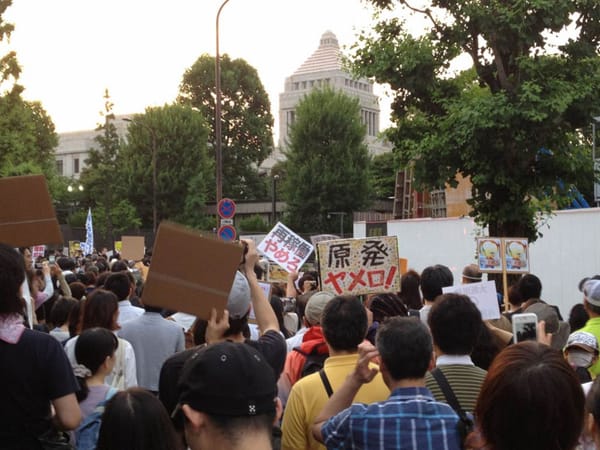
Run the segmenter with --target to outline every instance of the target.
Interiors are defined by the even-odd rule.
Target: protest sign
[[[114,248],[115,252],[120,253],[121,253],[122,249],[122,241],[115,241],[114,244]]]
[[[506,271],[510,273],[529,273],[529,267],[528,240],[525,238],[505,238],[504,241],[505,251]]]
[[[502,244],[500,238],[477,238],[477,252],[480,272],[502,272],[503,267],[502,252],[501,253]]]
[[[40,257],[44,257],[45,253],[46,246],[44,245],[35,245],[37,246],[33,246],[31,250],[32,254],[32,258],[35,262],[36,259]]]
[[[393,236],[383,236],[358,239],[346,239],[321,242],[317,244],[319,258],[322,289],[331,292],[336,295],[356,295],[381,292],[396,292],[400,291],[399,264],[397,238]]]
[[[143,236],[122,236],[122,246],[121,255],[122,259],[129,260],[138,261],[143,259],[145,252],[145,242]]]
[[[492,281],[483,281],[485,282],[472,283],[455,286],[451,286],[442,288],[442,293],[454,293],[468,296],[481,312],[482,320],[499,319],[500,315],[495,283]]]
[[[80,245],[80,241],[70,241],[68,242],[69,246],[69,256],[72,257],[77,257],[81,251]]]
[[[257,250],[263,254],[268,258],[278,264],[288,272],[298,271],[309,257],[313,250],[313,246],[292,231],[279,221],[275,226],[257,247]]]
[[[200,232],[172,223],[164,222],[160,224],[153,250],[152,262],[145,285],[142,300],[146,304],[191,314],[203,319],[209,319],[212,308],[216,308],[220,315],[225,309],[236,271],[242,259],[243,247],[237,243],[230,243],[218,240],[211,236],[205,236]]]
[[[288,272],[276,264],[269,264],[268,270],[267,281],[272,282],[270,283],[276,282],[287,283],[287,278]]]
[[[31,176],[8,177],[0,179],[0,197],[2,201],[2,208],[0,208],[0,241],[15,247],[22,247],[43,244],[63,244],[63,239],[58,222],[56,218],[45,177],[41,175],[33,175]]]
[[[331,240],[339,240],[340,236],[329,234],[321,234],[319,235],[314,235],[310,237],[311,242],[313,246],[315,246],[320,242]]]

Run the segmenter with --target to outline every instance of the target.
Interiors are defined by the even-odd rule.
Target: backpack
[[[304,351],[299,347],[292,348],[304,356],[305,360],[301,371],[300,378],[304,377],[310,374],[318,372],[323,368],[325,360],[329,357],[329,353],[328,348],[325,342],[322,342],[312,347],[309,353]]]
[[[96,407],[93,412],[86,417],[81,424],[75,431],[76,449],[79,450],[95,450],[98,439],[102,416],[107,402],[118,391],[113,387],[109,388],[105,397]]]

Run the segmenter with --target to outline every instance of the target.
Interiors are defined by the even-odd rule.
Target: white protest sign
[[[400,290],[398,246],[396,236],[380,236],[358,239],[346,239],[325,241],[317,243],[322,289],[337,295],[359,295],[369,293],[397,292]]]
[[[443,293],[453,293],[465,295],[469,297],[473,303],[477,306],[481,313],[483,320],[498,319],[500,318],[500,314],[496,289],[494,281],[484,281],[486,282],[473,283],[455,286],[445,287],[442,290]]]
[[[257,245],[257,250],[271,260],[275,262],[289,273],[299,270],[309,257],[313,250],[313,246],[280,222],[278,222],[262,241]]]

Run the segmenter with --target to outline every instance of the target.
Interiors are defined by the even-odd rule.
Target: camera
[[[296,304],[296,299],[292,297],[282,297],[281,300],[283,307],[283,311],[284,315],[286,313],[295,312]]]

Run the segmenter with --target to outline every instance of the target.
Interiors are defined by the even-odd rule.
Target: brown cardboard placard
[[[209,319],[212,308],[216,308],[221,313],[225,309],[236,271],[242,258],[243,248],[240,244],[226,242],[205,236],[199,232],[177,224],[164,222],[160,224],[153,250],[152,260],[145,285],[142,300],[146,304],[188,313],[203,319]]]
[[[8,177],[0,179],[0,197],[2,204],[0,211],[0,241],[15,247],[19,247],[43,244],[63,244],[63,239],[52,203],[45,177],[41,175],[28,175],[30,176]]]
[[[122,236],[122,246],[121,255],[122,259],[137,261],[142,260],[144,256],[145,252],[145,242],[143,236]]]

